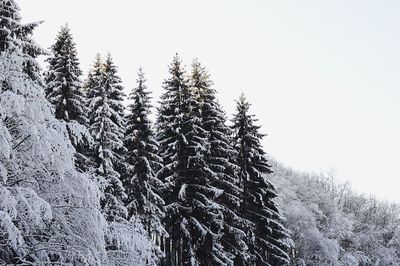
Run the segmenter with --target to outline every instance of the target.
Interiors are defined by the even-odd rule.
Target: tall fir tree
[[[144,73],[140,67],[138,74],[137,86],[129,95],[132,102],[128,107],[129,112],[126,117],[126,127],[124,143],[126,149],[125,160],[127,164],[127,169],[123,176],[123,182],[127,195],[127,205],[130,218],[135,214],[139,217],[149,233],[152,237],[165,235],[165,230],[161,221],[164,216],[164,202],[160,195],[160,193],[164,185],[162,181],[156,176],[156,171],[162,167],[162,159],[157,155],[158,149],[158,144],[155,137],[149,115],[151,114],[150,93],[147,88]]]
[[[233,146],[232,134],[231,130],[226,124],[226,115],[217,101],[216,96],[216,91],[212,87],[213,84],[206,69],[196,59],[193,61],[190,82],[192,89],[197,96],[202,105],[201,114],[203,127],[208,133],[208,139],[210,146],[209,152],[205,158],[208,166],[214,174],[213,185],[224,191],[216,201],[223,207],[224,221],[223,230],[220,241],[232,261],[248,262],[250,259],[246,242],[246,233],[244,229],[252,224],[242,217],[240,212],[241,198],[243,192],[239,185],[239,179],[240,169],[235,161],[237,157],[237,152]]]
[[[160,143],[159,153],[164,161],[164,168],[159,172],[161,179],[165,181],[167,188],[164,196],[166,204],[166,228],[171,240],[167,241],[165,250],[167,256],[165,264],[170,265],[227,265],[227,259],[221,247],[216,240],[222,227],[223,220],[221,208],[214,200],[223,192],[212,185],[212,172],[206,165],[205,156],[208,152],[209,146],[207,139],[207,133],[201,126],[201,104],[189,85],[184,68],[178,55],[176,55],[169,69],[171,77],[164,82],[165,91],[161,98],[161,104],[158,117],[158,139]]]
[[[87,120],[86,116],[87,110],[86,105],[86,101],[80,78],[82,74],[77,56],[76,44],[74,43],[72,35],[67,25],[62,27],[56,39],[55,43],[51,48],[51,57],[49,57],[47,61],[49,65],[48,71],[45,73],[46,91],[46,97],[55,108],[55,118],[66,121],[76,121],[82,124],[86,124]]]
[[[285,228],[282,224],[283,219],[280,214],[278,207],[274,200],[277,196],[277,192],[275,188],[267,179],[266,175],[272,172],[269,165],[260,141],[265,136],[259,132],[260,126],[256,125],[257,120],[254,116],[249,114],[250,105],[242,94],[237,104],[236,113],[233,118],[233,127],[236,145],[238,152],[238,162],[241,169],[241,181],[244,190],[242,211],[246,219],[250,220],[255,225],[249,228],[249,234],[250,238],[248,240],[250,251],[254,256],[254,260],[253,265],[286,265],[289,263],[288,246],[287,241],[289,237]]]
[[[117,69],[112,60],[111,56],[107,57],[104,63],[99,56],[97,56],[93,69],[90,72],[86,85],[89,103],[89,130],[94,139],[94,152],[93,156],[96,163],[96,174],[101,178],[100,183],[105,196],[101,201],[101,206],[104,214],[109,222],[120,222],[127,218],[127,211],[123,202],[126,197],[122,183],[118,165],[123,159],[122,154],[124,150],[123,142],[124,132],[123,106],[122,103],[124,94],[122,90],[121,81],[117,74]]]
[[[88,158],[90,152],[91,138],[87,131],[86,126],[88,121],[87,116],[86,98],[80,77],[82,73],[77,55],[76,47],[69,29],[67,25],[62,27],[56,39],[55,43],[51,48],[51,55],[47,61],[49,65],[48,69],[45,73],[46,93],[46,97],[55,109],[55,117],[66,122],[71,141],[76,150],[75,159],[75,164],[80,171],[87,171],[92,164]]]
[[[100,207],[108,223],[105,233],[105,240],[108,257],[111,265],[155,265],[161,255],[150,239],[142,224],[137,220],[130,219],[125,203],[127,196],[122,181],[122,176],[126,172],[124,167],[126,150],[123,145],[125,129],[125,122],[122,101],[124,96],[121,81],[117,74],[117,69],[109,55],[104,62],[99,53],[85,82],[85,88],[89,101],[89,127],[94,139],[94,147],[92,157],[97,167],[94,175],[103,195],[100,201]],[[144,244],[141,249],[137,243]]]

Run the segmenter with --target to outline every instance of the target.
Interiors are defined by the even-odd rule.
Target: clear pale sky
[[[268,153],[284,164],[299,170],[320,172],[335,168],[338,180],[350,182],[356,191],[375,195],[379,198],[400,202],[400,119],[400,1],[338,0],[273,1],[269,0],[204,0],[200,1],[188,0],[129,0],[17,0],[21,8],[24,21],[28,22],[41,20],[45,21],[35,33],[35,40],[44,47],[50,47],[61,25],[68,23],[76,41],[82,68],[87,71],[97,52],[112,54],[119,68],[127,90],[135,86],[136,74],[139,66],[143,66],[148,80],[148,85],[156,99],[160,94],[162,80],[168,76],[167,68],[175,53],[179,53],[188,66],[195,56],[208,68],[219,92],[219,99],[230,115],[234,110],[234,101],[243,91],[252,103],[252,112],[256,114],[268,136],[263,142]]]

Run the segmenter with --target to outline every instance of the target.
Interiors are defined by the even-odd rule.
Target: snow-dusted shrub
[[[157,265],[161,254],[159,250],[150,240],[147,236],[147,233],[140,221],[134,220],[128,224],[116,223],[110,223],[108,226],[106,235],[107,243],[112,243],[115,248],[107,251],[110,265]]]
[[[360,265],[364,266],[373,265],[385,266],[390,265],[400,265],[400,206],[378,201],[373,198],[369,198],[355,194],[348,186],[335,183],[334,179],[322,175],[311,175],[294,171],[284,167],[278,163],[274,163],[275,173],[270,176],[282,195],[279,202],[284,215],[286,219],[285,224],[290,231],[294,244],[292,252],[292,262],[296,265],[342,265],[347,266]]]

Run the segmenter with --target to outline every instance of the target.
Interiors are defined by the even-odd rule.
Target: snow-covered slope
[[[373,198],[357,195],[346,185],[339,185],[332,178],[321,175],[310,175],[294,171],[274,162],[275,173],[269,176],[271,180],[278,188],[280,193],[279,202],[283,214],[286,218],[286,227],[291,231],[291,235],[294,242],[294,248],[292,253],[294,265],[346,265],[350,266],[359,265],[400,265],[400,206],[378,201]]]

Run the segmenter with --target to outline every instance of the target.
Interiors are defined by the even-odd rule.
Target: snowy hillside
[[[373,198],[359,195],[352,191],[348,185],[341,185],[329,176],[317,175],[312,175],[295,171],[285,167],[278,163],[274,163],[275,173],[269,176],[281,192],[279,201],[283,214],[286,218],[286,223],[295,245],[292,263],[296,265],[344,265],[348,266],[357,265],[400,265],[400,206],[385,202],[380,202]]]

